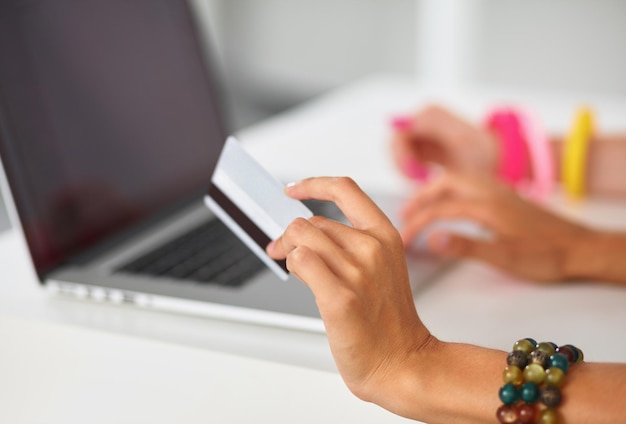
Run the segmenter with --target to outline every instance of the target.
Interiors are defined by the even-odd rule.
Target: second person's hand
[[[559,281],[581,277],[580,264],[588,262],[584,255],[585,247],[591,245],[591,241],[599,238],[602,234],[584,226],[567,220],[541,207],[522,198],[511,189],[490,178],[462,176],[457,174],[446,174],[425,187],[406,204],[403,213],[405,221],[401,233],[406,245],[432,223],[440,219],[471,219],[492,233],[491,239],[475,239],[444,231],[433,232],[427,241],[430,250],[443,256],[457,258],[471,258],[481,260],[518,276],[543,281]]]

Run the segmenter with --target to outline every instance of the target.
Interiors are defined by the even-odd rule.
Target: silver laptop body
[[[176,264],[160,274],[134,270],[160,267],[145,259],[162,247],[184,238],[195,238],[202,227],[209,238],[220,225],[201,201],[226,136],[220,90],[198,36],[192,15],[185,0],[117,0],[81,2],[36,0],[23,3],[17,0],[0,3],[0,152],[2,160],[2,190],[14,226],[24,237],[35,273],[45,289],[87,300],[106,301],[314,331],[324,331],[313,297],[306,286],[292,277],[285,283],[246,256],[253,271],[231,284],[223,272],[214,278],[195,270],[183,277],[172,271]],[[409,261],[414,283],[421,283],[440,267],[428,258]],[[399,204],[399,199],[380,198],[381,207],[392,214]],[[235,261],[226,268],[239,272],[244,266]],[[321,205],[320,214],[333,205]],[[210,259],[201,269],[212,268]]]

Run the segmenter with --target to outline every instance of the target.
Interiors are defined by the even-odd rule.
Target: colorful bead
[[[507,364],[515,366],[521,369],[524,369],[528,363],[528,359],[526,354],[519,350],[514,350],[507,355]]]
[[[553,343],[549,342],[542,342],[537,345],[537,350],[545,352],[548,356],[548,357],[556,353],[557,346]]]
[[[527,338],[516,341],[512,350],[507,356],[507,364],[502,375],[505,383],[500,389],[499,396],[503,404],[496,412],[499,423],[508,423],[529,424],[533,423],[546,424],[558,424],[559,418],[556,408],[562,401],[562,394],[560,389],[564,382],[565,376],[570,366],[585,359],[581,350],[572,345],[564,345],[559,347],[551,342],[542,342],[538,344],[534,339]],[[539,407],[538,401],[542,402],[545,408]]]
[[[529,341],[536,349],[537,343],[537,341],[535,339],[531,338],[527,338],[523,339]]]
[[[510,383],[516,386],[521,385],[524,381],[523,370],[518,367],[513,365],[509,365],[504,368],[503,374],[503,379],[504,383]]]
[[[576,363],[579,363],[584,361],[584,355],[582,351],[575,346],[571,345],[567,345],[569,346],[575,350],[578,354],[578,356],[576,359]]]
[[[544,368],[540,365],[536,364],[529,364],[524,370],[523,374],[526,381],[528,382],[532,382],[539,385],[545,381],[545,372]]]
[[[530,363],[537,364],[543,367],[544,369],[547,368],[550,362],[550,355],[544,351],[537,349],[531,353],[529,357]]]
[[[546,384],[550,386],[560,388],[562,385],[564,380],[565,374],[561,368],[556,367],[552,367],[546,370]]]
[[[514,344],[513,349],[515,351],[521,351],[528,355],[536,348],[536,343],[533,343],[532,339],[521,339],[523,340],[519,340]]]
[[[496,416],[498,420],[501,424],[513,424],[518,422],[518,413],[515,407],[511,405],[506,405],[506,404],[499,407],[496,412]]]
[[[501,387],[499,392],[499,396],[501,401],[506,405],[511,405],[518,401],[519,397],[519,392],[517,388],[512,384],[508,383]]]
[[[534,403],[538,401],[540,396],[540,390],[538,385],[534,383],[530,382],[525,382],[521,387],[520,392],[520,396],[523,401],[530,404]]]
[[[556,410],[552,409],[545,409],[539,414],[539,418],[537,422],[537,424],[558,424],[559,420],[559,418]]]
[[[584,361],[584,356],[582,351],[575,346],[570,344],[566,345],[564,345],[570,348],[574,351],[576,356],[575,359],[575,363],[579,363]]]
[[[572,349],[572,347],[568,346],[562,346],[557,349],[557,353],[559,353],[565,356],[568,360],[568,362],[572,364],[576,362],[576,357],[577,359],[578,355],[575,350],[576,349]]]
[[[559,389],[555,387],[548,386],[542,389],[540,394],[541,402],[549,408],[555,407],[559,405],[562,399],[561,393]]]
[[[562,354],[558,353],[556,353],[550,357],[550,367],[557,367],[562,369],[565,373],[567,372],[569,367],[569,363],[567,359],[567,357]]]
[[[518,423],[525,424],[531,424],[535,422],[537,415],[537,409],[536,405],[526,403],[522,403],[518,408]]]

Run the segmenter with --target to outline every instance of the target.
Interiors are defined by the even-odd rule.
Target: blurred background
[[[626,96],[626,1],[618,0],[352,0],[190,0],[222,70],[229,94],[230,113],[235,129],[245,127],[348,83],[373,74],[397,74],[418,77],[429,83],[443,86],[493,84],[554,91],[608,94]],[[9,226],[3,208],[0,203],[0,229]]]
[[[334,88],[371,74],[390,73],[413,75],[438,84],[494,84],[541,89],[626,95],[626,2],[622,0],[384,0],[192,0],[199,15],[211,32],[230,87],[234,116],[238,126],[244,126],[291,107]]]

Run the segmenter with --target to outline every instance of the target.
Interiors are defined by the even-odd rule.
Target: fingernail
[[[407,158],[404,162],[402,169],[405,175],[412,179],[420,181],[426,181],[428,177],[429,173],[427,168],[422,164],[416,160],[412,158]]]
[[[286,184],[284,188],[284,191],[287,192],[292,188],[295,186],[296,186],[297,182],[290,182]]]
[[[269,252],[273,251],[273,250],[275,246],[275,241],[271,241],[266,247],[266,251]]]
[[[391,119],[390,123],[391,127],[395,129],[395,130],[404,131],[409,130],[413,126],[413,122],[411,118],[407,116],[396,116]]]

